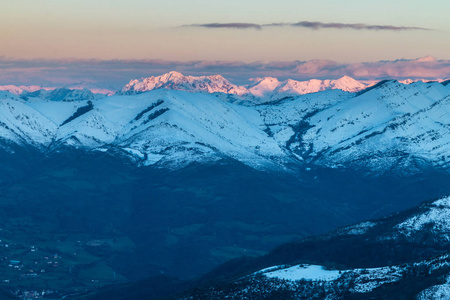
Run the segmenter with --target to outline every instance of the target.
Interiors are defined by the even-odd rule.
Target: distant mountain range
[[[232,83],[220,75],[200,76],[186,76],[178,72],[173,71],[162,75],[130,80],[122,89],[118,90],[102,87],[92,83],[82,83],[61,87],[44,87],[35,85],[27,86],[6,85],[0,86],[0,91],[7,91],[16,95],[25,95],[36,92],[40,90],[47,91],[60,90],[88,90],[94,94],[110,96],[117,93],[128,95],[136,94],[146,92],[157,89],[165,89],[214,94],[219,97],[229,102],[239,102],[243,104],[262,103],[274,101],[290,96],[294,96],[336,89],[349,92],[358,92],[377,83],[379,81],[371,80],[358,81],[348,76],[344,76],[338,79],[332,80],[325,80],[313,79],[304,81],[300,81],[289,79],[281,81],[274,77],[252,78],[249,79],[250,83],[245,85],[237,85]],[[425,79],[406,79],[398,82],[405,84],[410,84],[418,81],[427,82]],[[84,100],[81,94],[77,97],[59,98],[53,97],[52,100]],[[61,94],[61,92],[53,92],[56,94]]]
[[[252,83],[248,85],[242,86],[235,85],[230,82],[220,75],[194,77],[196,76],[185,76],[178,72],[171,72],[160,76],[146,78],[139,80],[131,80],[120,92],[124,94],[135,94],[161,88],[196,92],[219,93],[237,96],[236,100],[248,100],[258,102],[266,102],[276,100],[288,96],[293,96],[307,94],[332,89],[338,89],[350,92],[357,92],[371,85],[357,81],[350,77],[346,76],[336,80],[320,80],[314,79],[307,81],[297,81],[289,79],[284,81],[278,81],[278,79],[270,77],[251,79]]]
[[[49,92],[60,93],[58,90],[67,91],[65,90],[73,91],[74,94],[77,91],[84,91],[85,94],[87,90],[92,93],[106,96],[110,96],[116,93],[113,89],[101,87],[94,84],[84,83],[80,83],[62,87],[47,87],[35,85],[26,86],[24,85],[17,86],[15,85],[4,85],[0,86],[0,91],[4,91],[9,92],[15,95],[22,95],[27,96],[31,93],[36,93],[36,92],[45,94],[45,91]],[[81,94],[79,98],[72,98],[66,99],[62,98],[52,99],[56,101],[67,100],[82,100],[83,98]]]

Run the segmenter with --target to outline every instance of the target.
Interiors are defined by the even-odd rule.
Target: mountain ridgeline
[[[74,101],[54,101],[37,98],[24,100],[17,96],[3,92],[0,111],[4,117],[1,124],[0,137],[8,144],[31,146],[47,153],[66,146],[89,151],[112,152],[117,151],[127,153],[137,164],[179,168],[195,162],[212,162],[225,158],[233,159],[258,170],[272,170],[285,171],[314,166],[320,166],[333,168],[348,167],[379,173],[392,172],[411,174],[428,167],[446,169],[449,163],[448,120],[450,88],[443,84],[418,82],[407,85],[394,81],[384,81],[362,92],[354,93],[332,90],[286,98],[263,105],[244,106],[227,102],[213,94],[160,89],[134,95],[118,95],[107,97]]]
[[[341,84],[355,85],[348,77],[336,82],[321,82],[331,88],[319,88],[320,92],[301,94],[280,91],[287,85],[296,86],[294,82],[279,82],[273,79],[261,79],[263,85],[241,88],[231,84],[220,77],[202,78],[203,85],[178,73],[172,73],[145,81],[134,81],[120,93],[109,97],[75,94],[79,98],[67,98],[67,91],[52,99],[49,93],[37,93],[26,96],[0,91],[0,205],[3,240],[30,256],[18,257],[4,246],[0,255],[19,261],[35,263],[35,248],[61,260],[51,270],[46,269],[28,284],[39,287],[54,286],[54,290],[93,290],[101,286],[132,281],[157,276],[192,279],[231,259],[243,256],[259,257],[282,243],[301,240],[295,251],[273,250],[266,260],[246,261],[241,272],[221,273],[229,281],[239,275],[282,264],[304,263],[352,268],[382,267],[430,258],[428,248],[440,255],[445,252],[435,244],[396,258],[381,255],[373,264],[347,260],[345,255],[337,259],[319,249],[313,253],[303,250],[307,236],[322,234],[342,226],[380,217],[412,207],[426,200],[450,194],[450,123],[450,86],[439,82],[402,84],[396,81],[385,81],[369,88],[365,85],[345,90]],[[185,288],[191,284],[170,278],[171,284]],[[25,282],[8,278],[12,287],[22,286]],[[340,246],[341,240],[333,238],[326,242]],[[323,246],[325,242],[322,238],[310,244]],[[367,247],[378,244],[369,240]]]

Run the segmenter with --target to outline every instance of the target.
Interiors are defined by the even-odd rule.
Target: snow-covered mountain
[[[264,98],[264,102],[278,99],[289,96],[294,96],[318,92],[326,90],[337,89],[349,92],[358,92],[368,87],[369,86],[348,76],[345,76],[336,80],[323,80],[313,79],[306,81],[298,81],[289,79],[285,81],[279,81],[275,78],[267,77],[254,79],[255,83],[249,86],[248,89],[249,93],[256,97]]]
[[[404,159],[400,162],[409,168],[424,161],[447,168],[449,161],[450,134],[448,123],[448,114],[450,110],[450,96],[448,87],[438,83],[416,83],[406,87],[394,81],[385,83],[356,97],[345,104],[339,104],[327,113],[319,113],[311,118],[311,123],[318,124],[304,136],[304,141],[313,145],[312,153],[326,152],[325,156],[343,162],[353,162],[358,159],[373,158],[373,163],[387,164],[392,166],[399,163],[398,159],[400,155],[404,155]],[[333,140],[339,143],[331,146],[328,141]],[[323,127],[319,123],[325,120],[328,124]],[[386,156],[396,161],[390,163]],[[383,155],[385,159],[379,159],[379,155]],[[320,132],[319,137],[313,136]]]
[[[222,157],[231,157],[255,166],[260,164],[269,165],[277,164],[277,157],[286,157],[281,147],[262,130],[264,126],[258,112],[252,108],[244,107],[223,102],[213,96],[206,94],[196,94],[177,91],[156,90],[149,93],[130,96],[115,96],[99,99],[65,102],[56,102],[34,98],[25,101],[14,95],[0,102],[0,113],[3,117],[0,126],[2,130],[0,134],[3,140],[20,145],[31,145],[47,149],[62,146],[69,146],[94,150],[98,148],[103,151],[113,147],[118,147],[145,164],[152,164],[161,160],[170,164],[186,162],[215,160]]]
[[[258,107],[271,133],[281,143],[286,143],[287,148],[305,161],[336,167],[340,165],[366,165],[373,169],[386,170],[396,166],[412,171],[420,165],[430,164],[447,168],[450,160],[449,156],[450,138],[448,115],[450,111],[450,88],[439,83],[425,83],[419,82],[408,85],[401,84],[396,81],[385,81],[341,101],[335,101],[325,108],[315,107],[314,102],[321,93],[312,94],[313,101],[299,110],[300,105],[295,104],[297,100],[287,101],[275,106],[271,105]],[[280,120],[284,121],[280,127]]]
[[[212,93],[222,93],[239,95],[243,95],[247,93],[247,89],[233,84],[220,75],[206,76],[201,76],[197,77],[193,76],[185,76],[178,72],[172,72],[159,76],[154,77],[154,76],[140,80],[132,80],[122,89],[122,93],[127,94],[134,94],[149,91],[156,89],[167,89],[188,91],[192,91]]]
[[[257,103],[266,102],[280,99],[284,97],[301,95],[311,93],[332,89],[338,89],[349,92],[357,92],[369,86],[361,82],[357,81],[350,77],[346,76],[336,80],[318,80],[314,79],[307,81],[298,81],[292,80],[278,81],[278,79],[270,77],[251,79],[252,83],[250,85],[240,86],[231,83],[220,75],[208,76],[185,76],[178,72],[171,72],[160,76],[146,78],[139,80],[131,80],[122,90],[122,94],[133,94],[140,93],[156,89],[169,89],[196,92],[219,93],[238,97],[234,98],[233,101],[245,100]]]
[[[36,145],[49,149],[66,145],[90,150],[119,148],[143,164],[167,164],[175,166],[196,161],[213,161],[225,157],[236,159],[255,168],[275,167],[282,169],[318,165],[332,167],[342,166],[368,169],[379,173],[394,169],[412,173],[426,166],[431,166],[448,169],[450,161],[450,132],[448,116],[450,112],[450,86],[435,82],[431,83],[418,82],[406,85],[393,81],[385,81],[361,92],[351,93],[337,89],[302,95],[263,105],[245,106],[223,101],[211,94],[159,89],[134,95],[117,95],[99,99],[89,91],[77,91],[80,95],[68,90],[38,91],[28,94],[25,100],[4,91],[0,111],[3,117],[1,137],[13,143]],[[57,102],[50,100],[67,100]]]

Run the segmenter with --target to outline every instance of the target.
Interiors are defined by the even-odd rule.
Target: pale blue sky
[[[0,40],[2,44],[0,55],[7,57],[24,58],[70,58],[132,59],[201,60],[276,61],[327,59],[343,62],[374,61],[386,59],[413,58],[431,55],[441,59],[450,59],[450,19],[448,15],[450,4],[449,0],[409,1],[318,0],[314,1],[288,0],[261,0],[257,1],[235,0],[177,0],[155,1],[127,0],[16,0],[3,2],[0,17]],[[386,31],[340,29],[272,28],[239,30],[235,29],[181,28],[181,25],[191,24],[240,22],[262,24],[278,22],[294,22],[309,21],[349,23],[363,23],[371,25],[386,25],[429,28],[434,30]]]

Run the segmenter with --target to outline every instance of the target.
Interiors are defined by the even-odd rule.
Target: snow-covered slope
[[[210,95],[161,90],[152,92],[152,97],[143,101],[129,99],[139,105],[146,105],[129,120],[116,140],[119,145],[129,148],[136,149],[149,156],[155,154],[164,155],[164,160],[169,161],[185,160],[187,155],[191,160],[210,160],[211,156],[224,155],[234,158],[253,166],[261,164],[278,164],[278,160],[285,156],[281,147],[263,131],[264,126],[257,111],[253,109],[223,102]],[[101,102],[107,105],[114,103],[119,107],[123,102],[121,98],[117,98],[115,102],[111,99]],[[148,113],[140,114],[148,109]]]
[[[404,236],[409,239],[414,238],[418,235],[420,235],[426,230],[428,234],[428,238],[441,243],[444,245],[450,243],[450,197],[445,197],[434,202],[423,204],[420,208],[420,212],[409,217],[393,228],[399,232],[391,234],[390,238],[394,239],[400,236]]]
[[[411,242],[426,245],[438,245],[443,247],[450,246],[450,196],[446,196],[437,200],[423,203],[419,206],[407,212],[407,213],[376,221],[365,222],[354,225],[341,228],[322,238],[327,239],[331,239],[337,236],[348,236],[357,235],[361,236],[368,235],[375,240],[385,241],[394,240]]]
[[[343,101],[339,101],[325,109],[318,109],[302,119],[298,118],[282,126],[274,120],[287,120],[292,113],[291,109],[286,109],[282,106],[290,106],[288,102],[280,104],[275,112],[272,106],[258,107],[264,115],[266,123],[275,136],[281,133],[288,148],[306,161],[330,166],[347,165],[363,165],[375,169],[384,170],[399,166],[412,172],[423,163],[447,168],[450,161],[450,129],[448,116],[450,112],[450,88],[439,83],[425,83],[419,82],[408,85],[403,85],[393,80],[379,84]],[[283,134],[286,130],[296,132],[295,135]]]
[[[11,143],[24,146],[29,145],[39,148],[43,148],[50,143],[56,132],[57,128],[55,124],[38,112],[21,101],[14,99],[0,100],[0,138],[4,141],[0,145],[2,147],[8,147],[8,143]]]
[[[86,90],[78,91],[69,90],[37,91],[19,97],[7,92],[1,92],[2,104],[14,108],[9,110],[10,117],[5,117],[3,122],[10,121],[0,136],[9,141],[21,144],[39,145],[50,150],[65,144],[89,150],[96,148],[106,149],[118,147],[143,164],[164,163],[172,165],[183,164],[195,161],[213,161],[223,157],[230,157],[257,168],[273,165],[283,169],[317,165],[332,167],[342,166],[368,169],[377,172],[384,172],[388,170],[401,170],[409,174],[427,165],[447,169],[450,165],[450,128],[448,116],[450,112],[450,86],[439,83],[426,83],[420,82],[404,85],[394,81],[385,81],[358,93],[347,92],[337,89],[291,97],[264,105],[245,106],[222,101],[213,94],[160,89],[134,95],[118,95],[100,98]],[[278,84],[275,79],[269,79],[270,84]],[[46,131],[44,139],[40,130]],[[36,136],[31,133],[38,129]]]
[[[272,166],[282,167],[283,161],[289,159],[281,146],[264,132],[265,127],[259,113],[253,108],[240,106],[224,102],[208,94],[197,94],[166,90],[155,90],[148,93],[130,96],[120,95],[99,99],[76,101],[54,101],[32,98],[26,101],[6,92],[10,97],[0,103],[2,105],[4,129],[0,136],[12,143],[34,145],[38,144],[42,149],[53,149],[63,146],[82,148],[87,150],[119,148],[144,164],[163,163],[179,167],[195,161],[212,161],[225,157],[231,157],[257,168]]]
[[[431,283],[440,281],[441,274],[448,274],[450,270],[450,255],[446,254],[437,258],[413,263],[375,268],[370,268],[339,270],[334,269],[328,270],[321,266],[304,264],[291,266],[282,265],[269,268],[235,281],[223,287],[215,288],[195,294],[192,298],[223,299],[327,299],[396,299],[409,294],[413,300],[416,295],[421,299],[446,299],[450,296],[448,283],[429,287],[424,283],[408,289],[408,280],[414,280],[418,282],[423,282],[425,277]],[[421,286],[427,287],[424,291],[420,291]]]

